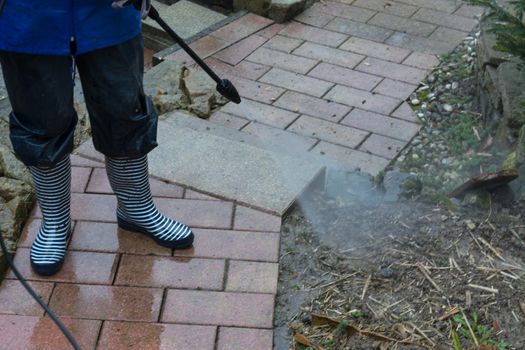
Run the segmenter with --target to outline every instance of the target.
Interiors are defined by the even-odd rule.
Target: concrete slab
[[[228,135],[218,136],[220,130],[213,133],[194,125],[194,129],[183,125],[182,119],[169,117],[160,122],[158,135],[159,147],[150,154],[150,173],[154,176],[208,193],[280,215],[287,211],[299,195],[323,173],[323,166],[315,164],[301,158],[271,151],[243,141],[247,137],[238,132],[242,136]],[[103,159],[102,155],[95,151],[90,140],[77,149],[76,153],[99,160]],[[193,117],[196,123],[200,120]]]
[[[166,23],[170,25],[182,38],[187,39],[197,34],[211,26],[227,18],[226,16],[220,13],[186,0],[181,0],[171,5],[167,5],[153,0],[152,3]],[[156,22],[148,18],[143,23],[143,32],[149,43],[157,47],[151,47],[157,51],[165,48],[173,44],[173,40],[164,32]]]

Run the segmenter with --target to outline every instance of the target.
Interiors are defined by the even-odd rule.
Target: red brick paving
[[[174,251],[158,246],[143,236],[120,230],[115,223],[115,200],[104,174],[104,164],[73,155],[73,211],[74,229],[64,270],[56,276],[40,280],[31,273],[28,263],[28,249],[39,226],[39,211],[35,210],[22,235],[16,260],[23,272],[42,296],[64,319],[83,349],[136,349],[269,350],[272,346],[272,322],[278,270],[280,218],[178,186],[152,179],[152,190],[160,210],[195,227],[196,238],[194,248]],[[280,25],[252,13],[194,42],[191,46],[216,70],[239,85],[245,102],[240,107],[229,104],[212,117],[212,121],[230,127],[273,135],[264,128],[249,127],[253,121],[286,131],[305,134],[318,142],[310,151],[333,161],[344,163],[373,174],[381,171],[418,130],[417,118],[404,100],[438,61],[435,55],[453,48],[461,36],[473,28],[479,8],[448,1],[394,1],[386,8],[383,0],[357,0],[320,2],[290,23]],[[10,275],[0,287],[0,345],[10,349],[69,349],[68,343]],[[181,50],[167,59],[192,62]]]
[[[67,324],[83,349],[136,349],[215,350],[218,342],[224,350],[252,340],[254,349],[271,349],[274,298],[277,288],[279,245],[281,218],[227,201],[217,199],[183,187],[151,179],[155,200],[164,212],[191,224],[195,229],[196,239],[192,249],[174,251],[159,246],[145,236],[118,229],[115,220],[116,201],[99,163],[75,156],[74,161],[78,177],[76,189],[86,193],[74,193],[72,200],[74,227],[63,269],[55,276],[43,277],[33,274],[29,262],[29,248],[41,223],[39,211],[34,209],[33,217],[26,224],[14,259],[21,272],[41,296]],[[9,271],[0,288],[0,348],[7,345],[9,349],[69,349],[65,340],[41,309]],[[242,327],[238,328],[224,328],[220,336],[217,326]],[[235,340],[235,336],[252,337]]]

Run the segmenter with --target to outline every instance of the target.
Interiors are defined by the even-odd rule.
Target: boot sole
[[[194,239],[194,236],[192,232],[188,237],[180,240],[171,241],[158,239],[149,232],[141,227],[135,224],[129,222],[117,217],[118,227],[126,231],[140,233],[147,236],[155,241],[159,245],[169,248],[174,249],[184,249],[192,247]]]

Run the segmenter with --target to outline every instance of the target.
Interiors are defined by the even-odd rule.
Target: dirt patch
[[[522,216],[523,204],[517,202],[503,206],[493,202],[489,211],[466,207],[453,212],[446,208],[428,204],[421,200],[408,200],[391,203],[381,202],[381,194],[370,185],[363,196],[332,196],[324,192],[310,193],[302,199],[301,206],[286,219],[282,232],[280,282],[276,326],[276,349],[307,349],[292,341],[292,335],[301,334],[313,342],[312,349],[416,349],[422,348],[453,349],[453,330],[464,349],[476,343],[494,345],[496,349],[525,349],[525,224]],[[324,315],[343,322],[336,326],[311,319],[314,314]],[[373,334],[363,335],[348,330],[347,323]],[[384,340],[381,336],[414,343],[410,345]]]

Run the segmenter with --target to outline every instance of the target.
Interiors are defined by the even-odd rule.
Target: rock
[[[270,0],[234,0],[233,5],[235,10],[245,10],[261,15],[266,15],[271,5],[272,1]]]
[[[15,251],[16,246],[15,242],[17,241],[20,228],[16,225],[12,211],[8,208],[4,200],[0,198],[0,231],[5,242],[9,252],[12,253]],[[0,251],[0,278],[3,276],[7,268],[3,255],[2,251]]]
[[[397,201],[401,198],[409,198],[414,196],[420,193],[422,189],[422,183],[420,179],[414,174],[405,173],[396,169],[387,172],[384,176],[383,181],[383,186],[385,191],[384,200],[391,202]]]
[[[427,82],[432,84],[433,83],[436,81],[436,76],[434,75],[429,75],[427,78]]]
[[[182,87],[189,101],[189,111],[202,118],[207,118],[210,116],[212,108],[218,105],[225,105],[228,101],[218,93],[216,91],[216,84],[204,71],[185,68],[182,74]]]
[[[76,126],[74,138],[74,146],[75,148],[91,137],[91,130],[89,116],[86,105],[83,101],[76,101],[74,105],[77,112],[78,118],[77,126]]]
[[[31,176],[28,169],[22,162],[17,159],[10,149],[7,145],[0,144],[0,173],[9,178],[14,179],[20,180],[28,184],[32,184]]]
[[[281,23],[292,19],[304,11],[308,5],[309,1],[305,0],[272,0],[268,13],[268,17],[279,23]]]
[[[443,110],[448,113],[452,112],[454,109],[452,105],[448,104],[444,104],[443,106]]]
[[[498,87],[501,93],[503,112],[503,116],[508,126],[518,134],[519,130],[525,123],[525,73],[519,70],[516,63],[502,63],[498,68]]]
[[[477,47],[479,59],[479,63],[480,69],[488,65],[494,66],[498,66],[512,58],[508,53],[501,52],[494,49],[497,43],[497,39],[495,34],[491,33],[490,30],[491,26],[489,21],[485,20],[486,21],[482,21],[481,26],[482,32]]]
[[[179,109],[188,105],[187,99],[182,90],[181,85],[182,74],[184,66],[176,62],[170,61],[164,61],[151,69],[144,75],[144,87],[145,93],[151,97],[157,112],[160,115]]]

